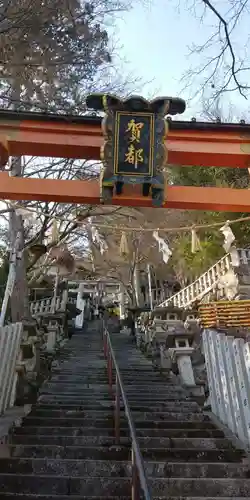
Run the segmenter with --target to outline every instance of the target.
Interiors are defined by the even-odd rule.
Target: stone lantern
[[[196,386],[194,377],[191,359],[191,356],[194,350],[192,345],[194,334],[192,330],[185,329],[184,325],[185,313],[180,309],[172,306],[168,306],[164,308],[158,308],[153,311],[155,318],[154,322],[156,331],[156,336],[161,343],[160,347],[161,355],[161,365],[162,369],[170,369],[173,363],[177,364],[179,373],[183,384],[188,387],[192,387]],[[160,320],[157,316],[161,316]]]
[[[173,333],[174,342],[174,346],[172,349],[172,360],[177,363],[179,371],[180,376],[183,384],[188,387],[192,387],[196,385],[195,382],[192,364],[191,360],[191,356],[194,350],[191,346],[192,344],[193,336],[192,332],[185,330],[183,325],[183,331],[177,331]]]

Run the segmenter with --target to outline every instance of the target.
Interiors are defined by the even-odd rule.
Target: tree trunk
[[[23,252],[20,257],[17,258],[16,269],[16,276],[15,283],[10,301],[11,303],[11,316],[12,322],[17,322],[30,317],[29,305],[28,288],[26,272],[26,265]],[[14,210],[10,212],[9,226],[10,238],[10,243],[13,248],[18,232],[20,233],[20,251],[22,251],[24,247],[24,229],[22,217],[16,214]],[[22,171],[21,158],[12,158],[12,175],[21,176]]]
[[[10,299],[11,309],[11,316],[12,322],[22,321],[25,318],[30,318],[28,288],[26,270],[26,264],[22,250],[24,247],[24,229],[22,217],[16,214],[15,210],[10,212],[9,225],[9,236],[10,244],[12,248],[15,243],[18,232],[20,233],[20,244],[19,248],[22,253],[20,257],[18,256],[16,264],[16,278],[12,294]],[[13,104],[13,109],[18,109],[20,98],[20,86],[18,76],[13,75],[12,90],[11,96]],[[11,176],[22,176],[22,164],[21,157],[13,157],[11,161]]]

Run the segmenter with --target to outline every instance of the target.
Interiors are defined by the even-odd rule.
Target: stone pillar
[[[61,306],[62,310],[65,310],[66,308],[67,303],[68,299],[68,290],[66,289],[67,290],[63,290],[62,295]]]
[[[48,327],[47,342],[47,351],[49,352],[53,352],[55,349],[57,337],[57,327],[50,326]]]
[[[152,288],[151,273],[150,264],[148,264],[147,267],[148,282],[148,286],[149,296],[150,309],[153,310],[153,303]]]
[[[119,296],[119,303],[120,315],[120,319],[122,322],[125,318],[125,294],[123,285],[120,285]]]
[[[171,355],[170,354],[168,349],[167,351],[163,345],[160,345],[160,365],[162,370],[165,371],[170,372],[172,365]]]
[[[139,270],[137,264],[136,264],[134,268],[133,282],[134,286],[135,295],[136,301],[136,306],[140,307],[141,303],[141,299],[140,280],[140,275]]]
[[[180,350],[175,350],[175,358],[176,358],[179,371],[183,384],[187,386],[192,386],[192,387],[196,385],[195,382],[192,365],[190,356],[192,353],[193,349],[191,347],[188,353],[184,354],[181,350],[181,353]]]
[[[172,350],[173,356],[173,361],[176,361],[178,366],[179,372],[183,385],[188,387],[192,387],[196,386],[193,370],[191,359],[191,356],[195,348],[190,347],[189,341],[190,333],[184,334],[182,333],[181,335],[175,336],[175,346]]]
[[[82,294],[84,290],[84,283],[80,283],[79,285],[77,297],[76,306],[80,311],[81,309],[81,314],[75,317],[75,324],[76,328],[81,328],[83,327],[84,319],[84,315],[85,301],[86,300],[82,299]]]

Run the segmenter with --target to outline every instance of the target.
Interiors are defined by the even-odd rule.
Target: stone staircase
[[[110,395],[100,333],[95,324],[90,324],[86,331],[75,334],[64,349],[63,353],[48,382],[44,384],[38,401],[20,427],[16,428],[10,437],[10,445],[0,460],[0,500],[34,500],[99,499],[128,500],[131,496],[131,445],[126,417],[122,410],[121,421],[121,442],[119,446],[115,445],[113,403]],[[145,469],[153,498],[173,500],[230,499],[238,500],[250,497],[250,464],[242,451],[235,448],[201,411],[195,402],[187,398],[185,391],[171,380],[167,381],[152,369],[152,365],[136,348],[129,337],[113,331],[111,338],[135,424],[138,440],[145,463]]]

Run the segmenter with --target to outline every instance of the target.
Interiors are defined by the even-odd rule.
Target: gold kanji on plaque
[[[136,122],[135,119],[131,119],[128,123],[128,125],[126,131],[127,132],[131,132],[130,142],[140,142],[141,135],[141,131],[144,126],[144,123],[140,122]]]
[[[137,169],[137,164],[139,163],[143,163],[144,160],[143,155],[143,150],[142,148],[136,149],[134,145],[132,144],[128,147],[128,151],[129,152],[125,153],[125,162],[128,163],[133,164]]]

